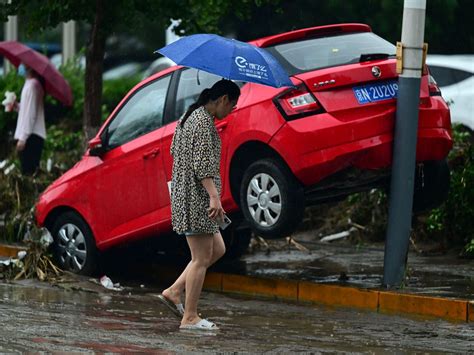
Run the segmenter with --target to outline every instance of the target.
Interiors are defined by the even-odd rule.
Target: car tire
[[[243,176],[240,191],[240,206],[245,218],[248,222],[252,230],[258,235],[268,239],[285,237],[293,232],[302,220],[304,212],[304,192],[302,187],[291,172],[285,165],[274,159],[262,159],[251,164],[246,170]]]
[[[450,183],[450,171],[446,159],[438,161],[428,161],[418,165],[416,171],[414,188],[413,211],[415,213],[420,213],[428,211],[439,206],[447,199]]]
[[[77,213],[71,212],[67,212],[60,215],[54,223],[51,231],[54,241],[52,248],[54,260],[61,269],[78,274],[91,275],[98,271],[98,265],[99,253],[92,232],[87,224]]]

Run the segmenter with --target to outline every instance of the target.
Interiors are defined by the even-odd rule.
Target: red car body
[[[239,188],[247,167],[258,159],[272,159],[289,171],[297,186],[307,193],[335,174],[350,168],[371,172],[386,171],[391,165],[396,103],[394,98],[361,104],[354,93],[354,87],[366,83],[386,82],[397,78],[395,58],[385,57],[293,73],[289,76],[298,89],[275,88],[249,83],[242,86],[237,108],[225,120],[215,122],[222,141],[221,175],[223,179],[222,200],[224,209],[230,214],[239,211],[240,197],[245,190]],[[118,244],[171,231],[170,201],[167,183],[171,178],[172,159],[169,150],[178,117],[167,116],[165,107],[165,120],[162,126],[112,149],[105,150],[100,154],[92,154],[89,149],[79,162],[50,186],[40,197],[36,207],[37,224],[53,230],[56,219],[67,211],[77,214],[89,228],[99,251]],[[447,106],[426,72],[421,81],[420,106],[417,151],[417,162],[444,160],[452,146],[450,114]],[[257,46],[268,47],[314,38],[370,33],[370,27],[362,24],[344,24],[305,29],[264,38],[252,42]],[[186,68],[175,66],[158,73],[140,83],[127,94],[107,120],[92,143],[91,148],[100,143],[107,128],[135,93],[158,79],[170,77],[166,100],[173,100],[173,85],[178,85],[178,73]],[[375,65],[380,69],[380,76],[375,78],[371,70]],[[299,106],[290,106],[301,98],[308,101]]]

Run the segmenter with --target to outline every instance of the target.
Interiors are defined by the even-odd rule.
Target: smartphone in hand
[[[227,228],[232,222],[228,216],[224,214],[223,217],[223,219],[218,219],[218,221],[217,221],[221,230],[223,230]]]

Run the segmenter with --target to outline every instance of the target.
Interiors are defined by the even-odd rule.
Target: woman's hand
[[[18,112],[19,110],[19,106],[17,102],[15,101],[11,103],[9,103],[7,104],[5,110],[6,112],[10,112],[14,111]]]
[[[19,140],[18,139],[16,146],[16,150],[17,152],[21,152],[25,149],[26,143],[25,141]]]
[[[209,218],[217,220],[219,219],[223,219],[225,212],[223,209],[219,196],[211,196],[208,210],[208,214]]]
[[[208,193],[210,197],[209,207],[207,210],[209,218],[216,220],[223,219],[225,213],[222,207],[220,199],[219,193],[215,185],[212,177],[209,177],[202,180],[201,181],[204,187]]]

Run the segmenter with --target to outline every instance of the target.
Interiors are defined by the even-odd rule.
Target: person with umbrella
[[[217,224],[226,219],[220,200],[220,139],[213,122],[214,118],[221,119],[227,116],[232,110],[240,95],[240,89],[232,80],[257,83],[274,87],[294,86],[285,70],[269,52],[254,45],[212,34],[197,34],[182,38],[156,51],[172,60],[177,64],[205,71],[225,78],[202,92],[196,103],[191,106],[179,122],[173,138],[171,153],[173,157],[173,169],[171,187],[171,202],[173,230],[186,236],[191,252],[192,260],[172,286],[162,292],[159,298],[176,316],[182,316],[180,329],[196,329],[211,330],[218,329],[215,324],[199,317],[197,311],[197,305],[207,268],[219,259],[225,252],[225,246]],[[184,311],[180,298],[184,288],[186,292],[186,302]]]
[[[46,134],[44,108],[44,89],[41,77],[31,68],[21,63],[18,70],[19,75],[25,76],[25,82],[22,88],[20,102],[18,106],[18,118],[14,137],[17,141],[16,146],[16,150],[19,155],[22,173],[26,175],[33,175],[39,167]]]
[[[240,95],[240,89],[233,81],[222,79],[209,88],[202,91],[197,101],[191,105],[178,123],[173,139],[171,150],[173,161],[171,192],[172,223],[174,231],[185,236],[191,252],[191,260],[183,272],[174,283],[160,295],[159,299],[177,315],[182,315],[180,329],[189,329],[212,330],[218,329],[214,323],[199,317],[197,308],[207,268],[224,255],[225,245],[219,229],[219,222],[223,221],[225,216],[220,199],[221,188],[220,169],[221,142],[214,123],[214,119],[220,120],[226,117],[235,106]],[[186,289],[184,312],[179,298]]]
[[[46,132],[44,120],[44,104],[43,99],[45,94],[49,94],[64,105],[71,106],[73,101],[72,90],[68,83],[58,70],[54,66],[47,57],[41,54],[21,43],[16,41],[2,41],[0,44],[0,54],[10,61],[13,65],[19,68],[18,73],[26,77],[26,80],[22,90],[20,103],[18,108],[19,114],[15,135],[17,142],[16,148],[20,156],[22,173],[29,175],[33,174],[38,168],[40,160]]]

